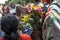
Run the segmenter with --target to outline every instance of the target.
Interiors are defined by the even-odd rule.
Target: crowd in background
[[[60,33],[60,1],[59,0],[41,0],[41,3],[40,0],[35,0],[35,3],[32,4],[30,5],[30,4],[28,4],[26,6],[22,6],[20,4],[14,4],[12,3],[10,5],[2,5],[1,10],[0,10],[0,40],[48,40],[49,39],[49,37],[51,38],[51,37],[54,37],[51,40],[60,40],[60,36],[59,33]],[[28,19],[28,17],[30,14],[29,13],[31,13],[32,8],[31,8],[31,5],[35,4],[34,5],[42,7],[42,11],[45,13],[43,15],[41,15],[41,19],[43,20],[41,21],[42,23],[41,23],[41,27],[38,28],[39,30],[35,30],[34,27],[31,26],[28,22],[25,22],[25,23],[21,20],[21,18],[26,17]],[[30,20],[34,20],[30,18]],[[20,26],[23,25],[23,27]],[[26,19],[25,20],[26,21]],[[50,32],[52,32],[50,33]],[[40,10],[41,11],[41,10]],[[26,16],[27,16],[27,17]],[[38,21],[38,20],[37,20]],[[37,25],[37,24],[36,25]],[[50,34],[50,35],[49,35]]]

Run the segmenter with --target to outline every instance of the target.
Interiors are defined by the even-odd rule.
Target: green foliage
[[[35,11],[33,11],[33,14],[30,18],[34,20],[29,20],[29,22],[34,29],[35,30],[39,30],[39,29],[41,26],[40,18],[41,18],[39,13],[38,13]]]
[[[50,40],[55,37],[49,37],[48,40]]]
[[[35,0],[9,0],[9,4],[12,3],[18,3],[22,5],[25,5],[34,1]]]

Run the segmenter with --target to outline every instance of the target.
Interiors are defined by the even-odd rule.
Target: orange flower
[[[37,8],[43,8],[41,6],[37,6]]]
[[[32,6],[33,11],[34,10],[41,9],[41,6],[34,6],[36,5]]]

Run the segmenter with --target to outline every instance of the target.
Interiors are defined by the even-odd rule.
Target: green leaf
[[[48,40],[50,40],[55,37],[49,37]]]

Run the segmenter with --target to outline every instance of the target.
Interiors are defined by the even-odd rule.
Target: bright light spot
[[[0,0],[0,4],[4,4],[5,2],[5,0]]]

